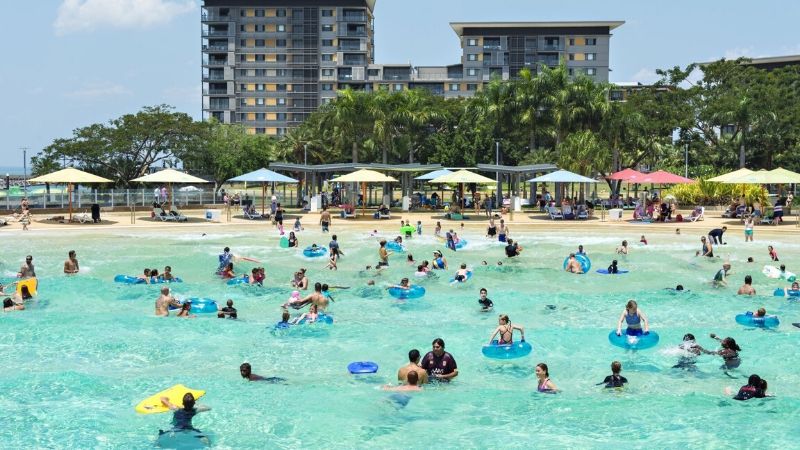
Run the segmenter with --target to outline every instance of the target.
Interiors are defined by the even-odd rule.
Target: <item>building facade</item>
[[[446,97],[471,96],[494,76],[506,80],[516,77],[523,67],[535,73],[541,65],[555,66],[564,61],[571,76],[583,74],[599,81],[608,81],[610,32],[625,22],[483,22],[450,24],[462,43],[461,62],[447,66],[417,67],[407,64],[375,64],[373,17],[375,0],[205,0],[201,9],[202,47],[203,118],[241,124],[252,134],[283,135],[291,128],[300,124],[321,105],[334,100],[339,89],[398,91],[421,88]]]

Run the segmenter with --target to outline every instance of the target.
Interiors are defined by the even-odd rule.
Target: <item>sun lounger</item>
[[[167,213],[161,208],[159,206],[158,208],[154,207],[153,209],[154,219],[159,220],[163,222],[170,221],[177,221],[178,219],[177,217]]]
[[[83,213],[79,213],[73,214],[72,219],[71,217],[71,222],[85,223],[90,221],[92,220],[90,214],[84,211]]]
[[[549,206],[547,212],[548,210],[548,214],[551,219],[551,220],[562,219],[563,221],[564,217],[563,214],[555,207],[551,206]]]
[[[584,209],[580,209],[579,208],[578,213],[576,218],[579,220],[588,220],[589,216],[588,217],[588,212]]]
[[[341,213],[341,217],[346,219],[351,218],[353,218],[353,220],[356,216],[354,212],[348,213],[348,211],[344,210],[342,210]]]
[[[691,216],[689,217],[689,221],[694,222],[698,221],[699,220],[704,220],[704,207],[700,207],[699,209],[699,213],[697,215]]]
[[[188,217],[178,210],[176,206],[172,206],[170,212],[169,210],[168,214],[174,217],[176,221],[181,222],[188,222]]]
[[[249,206],[244,206],[243,209],[243,216],[248,219],[253,220],[263,219],[262,215],[256,212],[252,214],[249,210]]]

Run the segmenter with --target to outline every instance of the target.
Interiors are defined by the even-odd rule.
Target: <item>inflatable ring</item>
[[[623,332],[619,337],[616,333],[616,330],[612,330],[608,336],[609,342],[613,345],[622,348],[632,350],[641,350],[653,347],[657,345],[659,341],[659,337],[656,332],[650,331],[649,334],[645,334],[637,336],[630,336]]]
[[[624,274],[630,272],[627,270],[618,269],[618,272],[616,273],[611,273],[607,270],[609,269],[598,269],[597,268],[596,273],[608,275],[620,274]]]
[[[332,325],[334,321],[332,316],[324,313],[319,313],[316,320],[312,322],[309,322],[306,317],[299,321],[298,324],[307,324],[320,323],[330,325]]]
[[[450,283],[456,283],[454,282],[463,283],[471,279],[472,275],[472,271],[467,271],[465,280],[459,281],[456,280],[455,277],[454,277],[450,279]]]
[[[751,327],[768,328],[776,328],[780,323],[778,317],[774,315],[769,315],[762,317],[755,317],[752,311],[748,311],[748,312],[736,315],[735,320],[737,324]]]
[[[401,244],[394,241],[388,241],[385,246],[387,250],[390,250],[395,252],[404,253],[406,250],[405,246]]]
[[[466,246],[468,242],[464,239],[460,239],[456,244],[455,242],[455,247],[456,249],[460,249]]]
[[[230,286],[237,285],[245,284],[249,284],[249,278],[246,274],[241,277],[234,278],[227,280],[226,284]]]
[[[308,247],[303,250],[303,255],[307,257],[317,257],[324,256],[327,252],[327,248],[323,247],[317,247],[316,250],[313,250],[312,247]]]
[[[779,297],[783,297],[787,295],[790,297],[800,297],[800,290],[794,290],[788,289],[784,290],[783,288],[778,288],[773,292],[774,296]]]
[[[145,280],[136,276],[116,275],[114,279],[114,282],[126,284],[145,284]],[[182,279],[177,277],[170,280],[166,280],[159,278],[155,278],[151,277],[149,285],[150,284],[181,283]]]
[[[355,362],[351,362],[347,367],[348,371],[352,374],[369,374],[376,373],[379,368],[378,364],[370,361],[359,361]]]
[[[22,287],[27,286],[29,292],[32,296],[36,295],[36,289],[38,285],[37,278],[33,277],[19,281],[16,286],[16,291],[21,297],[22,293]]]
[[[584,274],[588,273],[591,267],[591,263],[588,257],[581,255],[574,256],[581,266]],[[565,258],[563,265],[563,269],[566,270],[569,260],[569,256]]]
[[[425,295],[426,291],[424,287],[417,285],[411,285],[408,289],[404,289],[399,287],[393,287],[389,288],[389,294],[393,297],[397,299],[414,299],[423,297]]]
[[[216,301],[212,299],[205,298],[201,298],[193,297],[180,302],[181,305],[187,301],[191,302],[190,312],[195,313],[203,314],[208,313],[217,313],[219,310]],[[173,311],[181,308],[171,306],[168,308]]]
[[[492,359],[512,359],[524,357],[528,355],[532,352],[532,347],[530,344],[523,340],[509,344],[504,344],[500,345],[497,340],[493,340],[491,344],[483,346],[482,351],[483,355]]]

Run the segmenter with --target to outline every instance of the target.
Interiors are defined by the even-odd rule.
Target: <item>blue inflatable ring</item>
[[[182,304],[186,301],[190,301],[191,305],[190,312],[195,313],[217,313],[218,309],[216,301],[212,299],[206,298],[202,298],[192,297],[180,302]],[[174,311],[180,309],[176,307],[170,306],[169,309]]]
[[[764,317],[755,317],[753,312],[749,311],[745,313],[736,315],[735,320],[737,324],[751,327],[768,328],[774,328],[779,326],[779,320],[777,316],[773,315],[768,315]]]
[[[618,337],[615,330],[612,330],[608,336],[609,342],[613,345],[622,348],[632,350],[641,350],[650,348],[656,346],[659,341],[659,337],[656,332],[650,331],[649,334],[645,334],[637,336],[629,336],[624,332]]]
[[[145,280],[135,276],[119,275],[115,275],[114,282],[126,284],[145,284]],[[155,278],[151,277],[150,284],[178,283],[183,281],[179,278],[175,278],[169,281],[159,278]]]
[[[464,239],[460,239],[459,242],[455,243],[455,247],[456,249],[460,249],[466,246],[468,242]]]
[[[312,247],[308,247],[303,250],[303,255],[307,257],[317,257],[324,256],[327,252],[327,248],[323,247],[317,247],[316,250],[312,250]]]
[[[609,275],[614,275],[614,273],[611,273],[607,270],[609,269],[597,269],[595,273]],[[618,269],[618,272],[615,274],[624,274],[630,272],[627,270]]]
[[[789,297],[800,297],[800,290],[791,290],[787,289],[785,293],[783,288],[777,288],[774,292],[774,296],[780,297],[784,297],[786,292],[786,295],[787,293]]]
[[[359,361],[355,362],[351,362],[347,367],[348,371],[352,374],[369,374],[376,373],[379,368],[378,364],[370,361]]]
[[[472,275],[472,271],[467,271],[466,275],[466,279],[462,281],[458,281],[460,283],[463,283],[471,279]],[[457,281],[454,276],[453,278],[450,279],[450,283],[454,283],[457,282]]]
[[[324,313],[319,313],[317,319],[313,322],[308,322],[307,318],[304,318],[297,323],[299,324],[309,324],[320,323],[325,324],[332,325],[334,321],[332,316]]]
[[[404,253],[406,250],[405,246],[401,244],[394,241],[388,241],[385,246],[387,250],[390,250],[395,252]]]
[[[499,345],[497,340],[493,340],[491,344],[483,346],[482,351],[483,355],[489,358],[496,359],[512,359],[524,357],[528,355],[532,352],[532,347],[530,344],[523,340],[509,344]]]
[[[399,287],[392,287],[388,290],[390,295],[395,298],[400,299],[414,299],[423,297],[425,295],[426,291],[424,287],[417,285],[411,285],[408,289],[404,289]]]
[[[582,268],[584,274],[588,273],[591,268],[591,263],[588,257],[581,255],[576,255],[575,258],[580,264]],[[563,269],[566,270],[569,259],[569,256],[565,258],[563,265]]]
[[[249,278],[246,274],[241,277],[234,278],[227,280],[226,284],[230,286],[244,284],[249,284]]]

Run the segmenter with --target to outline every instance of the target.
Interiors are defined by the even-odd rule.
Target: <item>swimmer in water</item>
[[[601,385],[605,384],[605,388],[622,388],[628,381],[625,377],[620,375],[622,369],[622,365],[620,361],[613,361],[611,364],[612,375],[606,376],[603,382],[596,384]]]
[[[584,250],[584,249],[583,245],[579,245],[578,248],[577,252],[575,252],[575,255],[579,255],[583,256],[588,257],[587,253]]]
[[[715,275],[712,283],[714,287],[720,287],[727,286],[727,275],[731,268],[731,264],[726,262],[722,267]]]
[[[454,282],[464,282],[467,280],[468,274],[467,265],[463,262],[454,277],[453,283]]]
[[[210,411],[209,407],[201,405],[196,405],[196,399],[192,393],[187,393],[183,396],[182,403],[182,407],[175,405],[170,402],[168,397],[164,396],[160,399],[162,404],[173,412],[173,430],[185,430],[200,431],[192,426],[192,420],[195,415],[201,412]]]
[[[696,343],[695,335],[688,333],[684,335],[682,343],[679,345],[679,349],[684,350],[684,355],[680,356],[678,363],[672,367],[674,368],[692,371],[696,370],[696,358],[706,350]]]
[[[770,257],[772,261],[779,261],[778,255],[773,246],[769,244],[768,248],[768,252]]]
[[[240,365],[240,375],[249,381],[265,381],[271,383],[279,383],[285,381],[285,379],[277,377],[265,377],[252,373],[252,368],[249,363],[245,362]]]
[[[620,246],[616,248],[616,253],[619,254],[627,255],[628,253],[628,245],[627,240],[623,240]]]
[[[556,385],[550,380],[548,366],[544,363],[538,363],[535,368],[535,374],[537,378],[537,391],[541,393],[556,393],[557,389]]]
[[[493,302],[487,297],[488,293],[487,288],[481,288],[479,292],[480,296],[478,302],[481,306],[481,312],[490,312],[493,308]]]
[[[713,246],[711,242],[707,240],[705,236],[701,236],[700,241],[701,239],[701,248],[700,255],[704,256],[705,257],[713,257]]]
[[[800,283],[797,282],[793,282],[790,288],[785,288],[783,289],[785,298],[790,296],[789,292],[792,291],[796,292],[800,290]]]
[[[612,262],[612,263],[608,268],[607,270],[609,274],[615,274],[619,273],[618,264],[618,262],[615,258]]]
[[[625,333],[628,336],[634,336],[649,335],[649,326],[648,321],[643,312],[638,309],[637,301],[631,299],[626,303],[626,308],[622,313],[618,321],[618,326],[616,332],[616,336],[621,336],[622,332],[621,329],[623,322],[627,323],[627,327]]]
[[[407,278],[403,278],[400,282],[400,284],[394,285],[387,287],[387,289],[396,288],[405,290],[409,290],[411,286],[409,284],[409,279]]]
[[[723,359],[723,364],[720,368],[726,371],[726,375],[728,370],[737,368],[741,365],[741,360],[739,356],[741,349],[733,338],[728,337],[721,339],[715,334],[711,332],[710,337],[720,342],[721,348],[716,351],[702,350],[703,353],[708,354],[713,354],[721,356]]]
[[[640,239],[640,243],[644,245],[647,245],[648,243],[646,238],[645,235],[642,235]]]
[[[568,261],[565,271],[577,274],[584,274],[583,270],[582,265],[578,262],[574,253],[570,253]]]
[[[515,329],[520,331],[521,335],[521,341],[524,341],[524,328],[520,326],[510,323],[509,315],[501,314],[498,319],[499,324],[490,337],[489,342],[490,346],[495,336],[498,336],[497,345],[509,345],[513,343],[513,332]]]
[[[385,385],[381,388],[384,390],[391,391],[401,391],[405,392],[410,391],[419,391],[423,390],[421,386],[419,386],[419,374],[415,371],[412,370],[407,372],[406,379],[407,384],[399,385],[400,386]]]
[[[746,275],[744,280],[744,284],[738,289],[737,295],[747,295],[751,296],[756,295],[756,291],[752,284],[752,278],[750,275]]]
[[[766,394],[767,382],[758,375],[756,374],[751,374],[748,379],[748,383],[740,388],[737,394],[733,398],[734,400],[745,401],[754,398],[763,398],[767,396]],[[728,387],[725,394],[730,395],[733,393]]]

